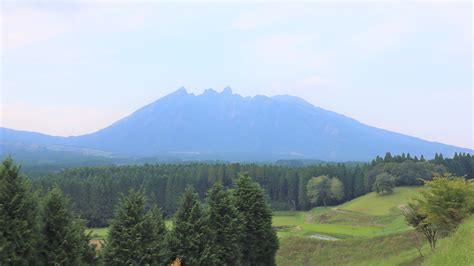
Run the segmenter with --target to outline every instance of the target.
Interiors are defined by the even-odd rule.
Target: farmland
[[[277,254],[277,264],[282,265],[311,265],[352,264],[375,265],[380,264],[380,259],[384,258],[384,265],[395,265],[403,263],[416,263],[418,259],[418,252],[413,244],[415,240],[412,231],[405,223],[404,219],[398,207],[407,202],[418,194],[419,187],[397,187],[392,194],[382,196],[371,193],[335,207],[318,207],[308,211],[296,211],[274,212],[273,219],[273,226],[277,229],[280,242],[280,249]],[[94,241],[100,241],[106,238],[108,228],[94,228],[89,230]],[[321,240],[315,237],[327,236],[337,239],[336,241]],[[167,228],[172,226],[171,220],[166,220]],[[422,251],[429,253],[429,249],[425,246]]]
[[[468,265],[474,263],[474,257],[468,252],[474,248],[474,218],[467,220],[453,236],[440,240],[439,247],[437,253],[431,253],[427,245],[423,244],[421,250],[426,258],[424,262],[415,246],[415,243],[424,243],[422,239],[417,239],[414,233],[406,224],[399,207],[418,195],[420,187],[397,187],[392,194],[384,195],[368,194],[341,205],[330,207],[318,207],[308,211],[295,211],[273,212],[273,225],[277,230],[280,241],[280,248],[277,254],[277,265],[333,265],[337,264],[364,265],[446,265],[455,261],[462,265]],[[107,237],[108,228],[94,228],[86,230],[91,233],[93,243],[101,242]],[[462,249],[453,249],[454,243],[461,243]],[[172,220],[166,220],[166,227],[171,228]],[[332,240],[322,240],[327,236]]]
[[[406,263],[416,263],[418,259],[418,252],[413,244],[416,240],[412,230],[406,225],[403,217],[398,207],[407,202],[418,194],[419,187],[400,187],[395,189],[393,194],[385,195],[368,194],[336,207],[319,207],[307,212],[274,212],[273,224],[278,230],[280,241],[280,249],[277,254],[277,264],[282,265],[332,265],[336,264],[369,265],[380,265],[382,257],[384,265],[396,265]],[[333,237],[339,239],[334,241],[318,239],[321,235]],[[427,246],[422,250],[428,252]]]

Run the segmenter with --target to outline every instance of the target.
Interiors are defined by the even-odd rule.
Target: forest
[[[474,158],[469,154],[456,154],[453,158],[446,159],[437,154],[432,161],[403,154],[393,156],[388,153],[383,157],[378,157],[369,163],[327,164],[304,166],[259,165],[255,164],[208,164],[204,163],[89,167],[68,169],[58,173],[30,179],[21,173],[21,168],[9,157],[2,162],[0,174],[0,263],[7,265],[35,264],[44,265],[170,265],[275,265],[280,239],[284,240],[283,255],[293,238],[283,238],[285,233],[273,225],[278,220],[271,220],[275,210],[308,210],[316,206],[336,205],[373,191],[379,194],[390,194],[395,187],[421,185],[431,188],[432,193],[420,192],[427,200],[411,203],[403,209],[407,222],[424,236],[434,251],[439,234],[449,235],[472,213],[472,185],[464,180],[473,179]],[[439,211],[431,210],[432,202],[447,196],[456,198],[456,215],[446,213],[434,223],[428,214],[438,218]],[[94,242],[86,227],[108,227],[108,233],[104,241]]]
[[[394,155],[388,153],[383,157],[376,157],[371,163],[338,163],[303,166],[279,165],[272,164],[262,165],[258,164],[220,163],[216,164],[202,163],[156,164],[86,167],[67,169],[58,173],[31,178],[32,185],[44,194],[52,187],[56,185],[72,200],[74,210],[87,222],[88,227],[99,227],[108,226],[121,194],[126,194],[130,188],[143,191],[150,201],[161,207],[166,217],[170,217],[178,207],[179,198],[187,186],[193,186],[200,200],[204,199],[208,190],[218,181],[226,188],[232,188],[238,177],[242,174],[250,175],[264,190],[273,210],[307,210],[323,202],[310,202],[307,191],[307,183],[312,177],[325,175],[338,180],[342,183],[342,196],[337,198],[329,198],[326,204],[333,205],[342,203],[370,192],[378,174],[388,173],[396,177],[396,186],[422,185],[422,180],[430,180],[434,173],[441,173],[449,172],[457,176],[464,176],[468,179],[474,178],[474,157],[469,154],[455,154],[453,158],[445,158],[438,153],[433,160],[427,160],[408,154]]]
[[[192,187],[188,186],[178,201],[178,207],[173,217],[172,226],[167,228],[161,209],[147,198],[141,190],[129,189],[127,193],[121,196],[115,208],[114,216],[110,224],[110,230],[106,241],[100,243],[100,248],[91,242],[91,234],[86,232],[85,221],[77,216],[72,209],[70,201],[57,186],[53,186],[44,196],[39,195],[29,184],[11,158],[6,158],[0,167],[0,265],[167,265],[171,263],[178,265],[274,265],[279,244],[276,232],[272,225],[272,212],[266,201],[263,189],[247,175],[242,175],[236,180],[233,190],[225,189],[220,182],[216,182],[207,192],[203,204]]]

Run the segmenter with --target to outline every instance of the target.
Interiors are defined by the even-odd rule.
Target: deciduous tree
[[[395,176],[389,174],[384,172],[376,176],[375,182],[374,182],[373,186],[373,190],[377,193],[379,194],[390,193],[392,192],[394,187],[395,187]]]

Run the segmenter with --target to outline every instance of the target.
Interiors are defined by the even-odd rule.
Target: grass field
[[[109,227],[105,227],[101,228],[92,228],[86,229],[86,233],[92,232],[91,233],[92,240],[104,240],[107,236],[109,229]],[[172,221],[170,220],[165,220],[165,224],[167,228],[171,228],[172,224]]]
[[[419,265],[423,263],[427,265],[474,265],[474,216],[459,228],[458,232],[451,237],[440,240],[436,253],[431,253],[427,244],[423,246],[422,251],[425,256],[425,262],[419,255],[418,251],[415,247],[416,239],[413,231],[407,226],[401,213],[399,207],[418,195],[419,187],[401,187],[395,189],[393,194],[380,196],[373,193],[368,194],[336,207],[319,207],[306,212],[300,211],[273,212],[273,226],[277,228],[280,241],[280,247],[276,259],[278,265]],[[93,228],[88,230],[92,235],[94,244],[100,245],[107,234],[109,228]],[[322,240],[312,238],[315,234],[335,237],[340,240],[334,241]],[[165,223],[168,228],[172,228],[172,221],[167,219]]]
[[[105,239],[107,235],[109,228],[107,227],[103,228],[91,228],[86,230],[86,234],[87,233],[91,232],[91,235],[92,239],[101,240]]]
[[[402,264],[419,265],[418,259],[419,255],[414,245],[414,235],[412,230],[406,225],[399,207],[418,195],[418,187],[400,187],[395,189],[393,194],[385,195],[378,195],[370,193],[340,206],[323,208],[319,207],[307,212],[274,212],[273,225],[277,228],[280,241],[280,248],[277,254],[277,265],[284,265],[398,265]],[[312,238],[315,234],[336,237],[339,241],[330,241]],[[428,251],[425,245],[424,250]]]
[[[439,240],[437,249],[435,253],[431,255],[424,261],[423,265],[433,265],[437,266],[454,265],[460,266],[463,265],[474,265],[474,216],[464,222],[452,236]]]
[[[418,194],[418,189],[414,189],[413,187],[396,187],[393,194],[382,195],[378,195],[374,193],[370,193],[362,197],[357,198],[344,204],[340,206],[340,209],[362,213],[369,215],[379,216],[384,215],[389,215],[392,211],[396,210],[399,205],[407,203],[408,200],[417,196]]]

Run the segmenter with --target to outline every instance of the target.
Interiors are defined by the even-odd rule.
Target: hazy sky
[[[299,96],[316,105],[354,118],[364,123],[429,140],[473,148],[473,113],[472,62],[472,3],[413,3],[351,3],[347,2],[277,3],[137,3],[85,2],[81,3],[55,2],[18,3],[2,1],[1,110],[1,126],[58,135],[77,135],[96,131],[149,103],[183,86],[196,94],[210,87],[221,91],[226,85],[241,95],[266,95],[289,94]]]

